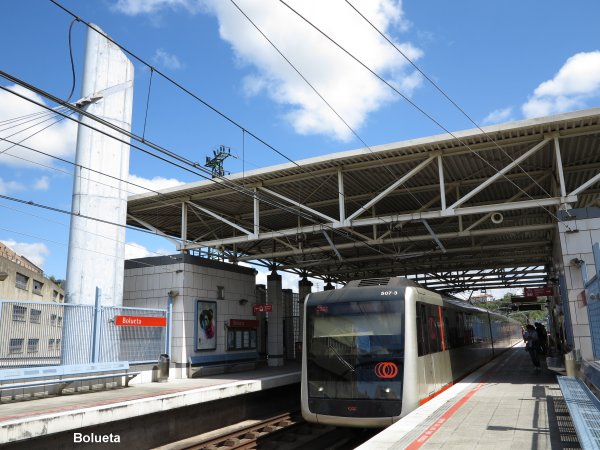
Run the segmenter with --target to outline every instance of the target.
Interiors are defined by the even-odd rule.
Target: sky
[[[443,133],[439,127],[290,10],[281,0],[60,0],[61,4],[85,20],[97,24],[121,45],[293,160],[369,146]],[[600,1],[500,1],[286,0],[289,5],[451,131],[473,128],[472,123],[457,110],[352,8],[356,8],[481,126],[599,106],[600,102]],[[202,162],[220,145],[228,146],[236,157],[227,159],[225,169],[232,173],[280,164],[286,160],[195,99],[154,74],[143,64],[136,60],[132,131],[194,161]],[[57,123],[49,117],[13,120],[40,111],[39,107],[0,89],[0,138],[19,141],[52,157],[0,141],[0,195],[70,211],[74,167],[51,156],[73,162],[77,127],[67,119]],[[73,84],[69,50],[69,28],[72,18],[49,0],[5,0],[0,18],[1,54],[0,69],[66,100]],[[49,276],[65,277],[70,216],[0,197],[0,241],[40,265]],[[132,150],[130,160],[130,181],[154,189],[196,181],[198,177]],[[161,238],[127,230],[126,258],[174,253],[173,244]],[[86,26],[75,22],[71,36],[75,75],[73,101],[80,97]],[[0,77],[1,86],[54,108],[54,104]],[[337,116],[254,27],[250,19],[336,111]],[[297,276],[284,277],[284,287],[297,288]],[[131,194],[144,191],[130,185]],[[265,282],[265,273],[260,274],[257,282]]]

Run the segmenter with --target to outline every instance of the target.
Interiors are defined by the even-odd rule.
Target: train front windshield
[[[319,399],[354,400],[377,400],[378,404],[383,400],[395,401],[397,407],[401,407],[404,351],[403,321],[404,311],[404,300],[396,298],[386,300],[354,301],[307,305],[307,373],[309,402],[322,413],[334,412],[321,410],[324,403]]]

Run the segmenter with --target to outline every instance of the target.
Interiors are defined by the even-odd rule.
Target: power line
[[[498,173],[500,172],[496,167],[476,152],[466,143],[453,133],[437,120],[395,87],[354,55],[349,51],[293,8],[283,0],[278,0],[285,6],[310,26],[363,67],[378,79],[400,96],[407,102],[444,131],[464,146],[476,156]],[[537,200],[511,180],[505,174],[501,174],[505,179],[537,204]],[[552,217],[559,221],[558,217],[544,206],[538,203],[538,206],[543,209]]]
[[[376,26],[353,5],[349,0],[344,1],[361,17],[385,40],[401,55],[432,85],[457,109],[479,130],[503,153],[512,161],[514,162],[513,158],[505,151],[503,147],[498,144],[495,139],[491,136],[475,122],[473,118],[462,108],[432,79],[404,52],[383,32]],[[551,196],[538,182],[531,177],[527,171],[518,164],[516,166],[532,180],[546,195]]]
[[[369,151],[372,154],[380,161],[383,159],[375,152],[372,149],[350,124],[347,122],[316,88],[284,54],[250,17],[246,14],[234,0],[230,0],[231,2],[236,8],[277,52],[286,62],[327,106],[339,119]],[[405,189],[418,204],[423,207],[422,203],[410,190],[404,183],[402,185]],[[384,169],[388,171],[394,180],[398,178],[387,165],[383,165]],[[392,225],[382,218],[378,218],[383,225]],[[357,202],[354,202],[359,208],[364,210],[363,206]],[[338,191],[338,192],[345,200],[346,196]],[[321,185],[325,183],[326,179]]]
[[[329,229],[334,233],[348,238],[356,242],[354,238],[341,231],[316,221],[312,216],[281,203],[267,199],[263,196],[259,196],[245,187],[223,177],[212,177],[212,172],[210,177],[197,172],[176,162],[167,159],[148,150],[100,129],[94,127],[89,124],[73,118],[57,109],[56,113],[77,123],[134,148],[163,161],[201,177],[236,191],[252,198],[256,198],[265,203],[293,214]],[[73,111],[77,112],[86,117],[124,135],[174,159],[201,171],[208,173],[209,171],[198,164],[148,140],[144,140],[135,134],[67,102],[47,92],[5,72],[0,70],[0,75],[10,81],[21,86]],[[0,85],[1,89],[39,106],[46,109],[51,109],[44,104],[36,101]],[[380,250],[367,246],[379,253]]]

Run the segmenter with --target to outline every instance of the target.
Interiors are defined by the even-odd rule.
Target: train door
[[[441,331],[439,307],[435,305],[427,305],[427,320],[428,330],[429,348],[431,355],[432,381],[431,385],[434,392],[436,392],[442,387],[443,373],[443,357],[445,356],[442,352]]]
[[[422,399],[429,397],[435,392],[435,382],[434,359],[430,347],[431,340],[430,337],[430,328],[428,312],[428,305],[419,302],[417,310],[417,325],[419,345],[418,347],[419,353],[418,363],[419,365],[419,397]]]

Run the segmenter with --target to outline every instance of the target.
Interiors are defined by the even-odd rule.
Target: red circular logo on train
[[[395,378],[398,373],[398,367],[395,363],[391,362],[380,362],[375,365],[374,372],[378,378],[387,379]]]

